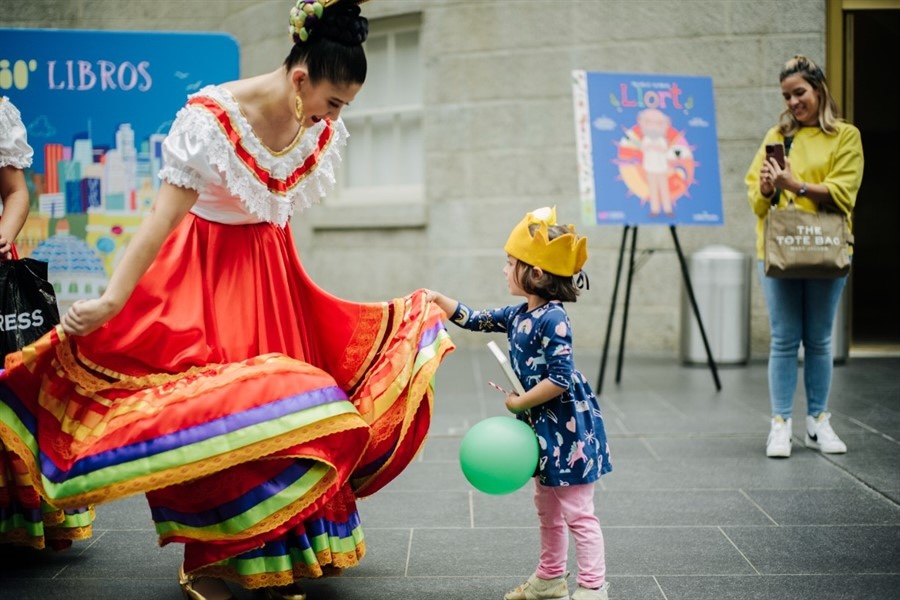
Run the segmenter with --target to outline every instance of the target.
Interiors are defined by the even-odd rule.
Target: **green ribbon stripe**
[[[218,563],[229,567],[242,576],[252,576],[264,573],[273,573],[291,571],[294,564],[299,563],[309,566],[319,563],[316,554],[330,547],[332,552],[339,553],[355,552],[357,547],[365,539],[361,527],[356,527],[349,538],[331,538],[325,533],[310,540],[311,548],[303,549],[290,547],[289,554],[274,556],[265,556],[246,559],[235,557]]]
[[[70,498],[144,475],[162,472],[189,464],[197,463],[264,440],[273,439],[309,425],[345,414],[357,414],[355,407],[348,401],[337,401],[311,408],[215,437],[187,446],[176,448],[159,454],[104,468],[55,484],[42,475],[43,485],[50,499]]]
[[[301,478],[275,495],[259,503],[240,514],[215,524],[206,526],[196,527],[173,521],[164,521],[156,522],[157,533],[161,536],[169,534],[185,535],[189,537],[191,532],[204,532],[221,534],[225,536],[245,531],[307,494],[311,488],[331,471],[331,467],[323,463],[315,463]]]

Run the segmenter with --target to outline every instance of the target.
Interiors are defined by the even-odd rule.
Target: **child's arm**
[[[0,217],[0,260],[8,260],[12,258],[12,244],[22,228],[28,215],[29,209],[29,197],[24,173],[21,169],[8,165],[0,168],[0,197],[3,203],[3,211]]]
[[[508,395],[505,403],[508,410],[514,413],[519,413],[542,404],[562,394],[567,388],[558,386],[549,379],[544,379],[521,396],[514,393]]]
[[[516,311],[518,307],[512,306],[487,310],[474,310],[463,303],[436,292],[427,289],[426,300],[434,302],[446,313],[448,320],[458,326],[471,331],[486,332],[506,332],[512,314]]]
[[[427,290],[426,296],[425,298],[426,302],[433,302],[438,305],[445,314],[448,319],[453,315],[459,303],[455,300],[448,297],[438,292],[430,290]]]

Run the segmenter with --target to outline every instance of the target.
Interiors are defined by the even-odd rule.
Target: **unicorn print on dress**
[[[585,441],[579,440],[572,443],[567,461],[568,467],[573,468],[576,462],[580,460],[588,461],[588,457],[584,454]]]

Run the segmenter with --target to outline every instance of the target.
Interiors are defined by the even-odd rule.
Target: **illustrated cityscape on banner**
[[[712,78],[671,75],[587,72],[573,70],[573,89],[582,220],[587,224],[636,225],[723,225],[723,218]]]
[[[48,262],[49,281],[54,285],[61,313],[76,299],[95,297],[104,291],[111,273],[158,190],[162,142],[178,110],[185,104],[187,96],[204,86],[236,79],[239,74],[239,53],[236,41],[227,34],[87,31],[35,29],[0,29],[0,96],[7,96],[21,112],[34,153],[32,168],[25,170],[31,200],[30,215],[16,242],[19,254]]]

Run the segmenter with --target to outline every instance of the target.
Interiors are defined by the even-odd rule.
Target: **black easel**
[[[613,323],[625,249],[629,231],[632,232],[628,275],[627,280],[623,319],[617,360],[616,383],[620,383],[624,353],[624,345],[625,341],[632,282],[635,269],[635,255],[638,226],[626,225],[624,229],[621,243],[604,344],[596,393],[599,395],[602,391],[606,364]],[[687,265],[677,235],[675,226],[670,224],[670,230],[679,260],[686,289],[701,334],[709,364],[717,391],[722,390],[715,362],[713,358],[694,294]]]

